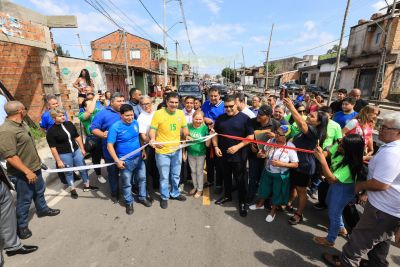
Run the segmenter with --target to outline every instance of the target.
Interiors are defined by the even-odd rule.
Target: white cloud
[[[376,12],[386,12],[386,9],[387,5],[385,1],[384,0],[380,0],[378,1],[371,5],[371,6],[374,10]],[[384,10],[380,10],[383,8],[385,8]]]
[[[262,35],[258,36],[252,36],[250,39],[250,41],[258,44],[266,45],[267,43],[267,37],[265,36],[261,36]]]
[[[222,0],[202,0],[203,3],[206,4],[210,11],[211,12],[215,15],[217,15],[219,12],[221,8],[220,5],[222,4]]]
[[[308,31],[312,31],[314,30],[316,25],[315,24],[313,21],[309,20],[310,21],[306,21],[304,24],[304,25],[307,30]]]
[[[47,14],[58,15],[65,15],[67,12],[68,14],[69,7],[62,2],[61,1],[57,3],[56,3],[51,0],[30,0],[30,2],[43,11]]]
[[[205,43],[224,42],[233,40],[234,36],[237,34],[243,33],[246,30],[239,24],[212,24],[207,26],[191,24],[189,27],[190,38],[195,47],[197,43],[199,47]],[[181,40],[187,40],[186,33],[183,29],[179,34]]]

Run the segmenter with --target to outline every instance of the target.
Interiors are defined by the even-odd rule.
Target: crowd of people
[[[332,248],[338,236],[350,236],[341,255],[324,254],[324,259],[333,266],[388,266],[386,259],[392,236],[396,235],[396,243],[400,237],[400,117],[385,116],[379,128],[379,139],[385,143],[377,152],[373,145],[373,130],[376,126],[379,108],[370,105],[360,98],[360,89],[353,89],[348,95],[345,89],[337,90],[337,100],[326,107],[322,94],[307,94],[303,88],[295,99],[291,99],[284,88],[277,97],[268,91],[262,96],[253,97],[249,108],[242,93],[222,97],[218,88],[210,88],[206,102],[190,96],[181,100],[177,93],[166,87],[162,101],[154,111],[154,100],[137,89],[130,89],[128,102],[118,91],[106,97],[100,91],[96,94],[87,70],[83,70],[74,85],[79,91],[80,112],[77,116],[82,123],[85,139],[60,106],[55,96],[46,96],[48,110],[43,115],[40,125],[46,132],[46,138],[58,169],[85,166],[85,156],[90,155],[93,164],[109,163],[106,170],[107,175],[103,176],[100,168],[94,168],[98,183],[108,183],[111,199],[116,202],[123,201],[127,215],[133,214],[135,200],[146,207],[152,207],[155,189],[159,191],[161,209],[168,209],[168,200],[185,201],[185,195],[200,198],[205,187],[210,187],[217,198],[214,204],[222,206],[233,201],[233,191],[238,191],[238,213],[243,217],[256,210],[267,210],[265,222],[272,223],[280,212],[289,213],[288,223],[292,225],[302,223],[309,196],[320,201],[314,206],[319,210],[328,208],[329,224],[327,235],[312,238],[316,244]],[[42,165],[32,137],[23,122],[26,112],[24,105],[16,100],[5,103],[6,120],[0,128],[0,134],[7,142],[0,142],[0,153],[7,161],[7,171],[17,190],[16,215],[10,207],[6,218],[9,235],[4,245],[7,255],[36,251],[36,246],[22,245],[20,239],[29,238],[32,234],[28,227],[28,210],[33,199],[38,217],[59,215],[60,210],[48,208],[44,196],[45,185],[41,172]],[[72,199],[80,198],[74,183],[76,179],[83,179],[83,192],[100,190],[90,180],[87,170],[82,169],[79,176],[72,171],[59,172],[60,180],[68,186]],[[12,186],[7,177],[3,177],[0,190],[11,204],[9,190]],[[364,213],[360,218],[355,209],[355,203],[364,205]],[[368,260],[361,259],[368,252]],[[204,169],[208,175],[204,181]],[[192,184],[188,192],[183,191]]]

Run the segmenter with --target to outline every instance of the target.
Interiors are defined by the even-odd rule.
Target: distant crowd
[[[218,88],[210,87],[206,101],[189,96],[181,100],[177,92],[164,88],[162,101],[154,111],[154,100],[137,89],[130,89],[128,102],[120,93],[96,92],[88,71],[83,69],[74,86],[78,91],[80,110],[78,115],[84,134],[77,129],[60,106],[56,96],[46,96],[47,111],[43,114],[40,125],[46,132],[46,138],[58,169],[85,166],[85,158],[90,156],[92,164],[108,163],[104,177],[100,168],[94,169],[98,181],[90,181],[88,170],[80,170],[78,175],[71,171],[59,172],[60,181],[68,186],[71,198],[79,198],[75,180],[83,179],[83,192],[100,190],[95,184],[108,182],[111,199],[115,202],[122,201],[125,205],[125,212],[131,216],[134,212],[134,201],[151,208],[158,190],[160,207],[167,210],[169,200],[184,201],[190,196],[196,199],[202,197],[205,187],[211,187],[216,205],[222,206],[233,201],[233,192],[237,189],[237,204],[239,215],[246,218],[249,211],[266,210],[266,222],[271,224],[280,213],[289,213],[288,224],[295,225],[303,222],[308,197],[319,200],[314,206],[318,210],[327,209],[329,217],[328,233],[324,236],[316,236],[312,239],[317,245],[333,247],[338,236],[349,238],[340,255],[323,254],[324,261],[333,266],[389,266],[386,259],[392,237],[399,243],[400,231],[400,117],[391,115],[383,117],[381,125],[376,125],[380,112],[378,107],[370,105],[361,98],[361,91],[341,89],[336,92],[336,100],[327,107],[322,95],[315,93],[310,94],[301,89],[295,99],[290,98],[286,89],[281,89],[278,97],[265,90],[264,95],[253,97],[248,108],[244,93],[222,96]],[[26,112],[25,106],[17,101],[9,101],[3,106],[7,117],[0,129],[0,153],[7,162],[7,174],[2,179],[0,194],[7,204],[8,213],[0,218],[7,231],[0,231],[4,249],[9,256],[36,251],[38,247],[22,245],[20,239],[29,238],[32,234],[28,227],[29,207],[33,199],[39,217],[59,215],[60,210],[49,208],[44,198],[45,185],[41,171],[43,167],[31,135],[23,122]],[[378,129],[380,141],[386,143],[377,150],[374,146],[373,137],[374,129]],[[9,190],[15,186],[17,193],[16,212],[12,207]],[[364,214],[360,217],[355,204],[364,206]],[[363,258],[368,252],[368,260]]]

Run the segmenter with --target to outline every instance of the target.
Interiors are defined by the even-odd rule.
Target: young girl
[[[93,92],[94,90],[94,83],[90,76],[89,71],[86,69],[82,69],[79,76],[73,85],[73,87],[77,89],[78,91],[78,104],[81,105],[83,101],[86,97],[87,92]]]
[[[187,148],[188,159],[191,170],[191,174],[194,188],[190,191],[190,195],[194,195],[195,198],[199,198],[202,194],[203,188],[203,179],[204,175],[203,173],[205,157],[206,157],[206,146],[208,147],[210,145],[211,139],[204,142],[197,142]],[[204,123],[204,113],[200,110],[196,110],[193,115],[193,123],[188,125],[189,132],[189,136],[186,138],[189,140],[197,139],[208,135],[208,127]]]

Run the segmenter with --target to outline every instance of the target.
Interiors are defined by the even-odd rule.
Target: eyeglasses
[[[236,105],[225,105],[224,108],[227,109],[231,109]]]
[[[400,132],[400,129],[389,127],[385,125],[381,125],[380,128],[382,130],[399,130]]]
[[[305,110],[298,110],[299,113],[305,113],[307,111]]]

